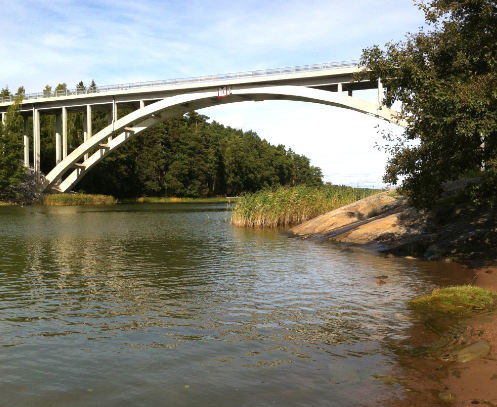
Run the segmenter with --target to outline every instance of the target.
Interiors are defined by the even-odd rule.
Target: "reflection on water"
[[[223,205],[197,204],[147,204],[104,207],[0,207],[0,294],[1,320],[0,405],[75,406],[170,406],[317,406],[372,405],[386,389],[371,376],[386,372],[395,359],[382,345],[382,340],[400,338],[408,323],[404,300],[451,275],[465,276],[458,266],[387,258],[359,251],[346,251],[334,246],[281,237],[273,230],[252,230],[233,228],[225,221],[230,217]],[[388,275],[387,285],[375,286],[375,275]]]

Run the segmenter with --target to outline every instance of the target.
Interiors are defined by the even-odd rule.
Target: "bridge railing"
[[[46,91],[28,94],[23,95],[23,101],[39,99],[63,97],[97,93],[122,91],[148,88],[181,85],[237,79],[254,78],[281,75],[286,75],[310,72],[357,67],[359,64],[359,60],[344,61],[334,62],[278,68],[222,74],[203,76],[161,80],[111,85],[107,85],[88,88],[68,89],[59,90],[51,92]],[[14,102],[15,95],[0,97],[0,103]]]

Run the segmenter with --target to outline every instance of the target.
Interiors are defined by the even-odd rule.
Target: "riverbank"
[[[391,193],[385,192],[362,200],[320,216],[291,229],[287,235],[308,239],[327,241],[346,246],[354,245],[392,255],[404,256],[415,261],[419,259],[437,261],[460,262],[468,271],[468,283],[497,292],[497,229],[495,225],[495,211],[475,207],[465,201],[459,202],[456,194],[448,194],[440,204],[430,212],[418,212],[408,206],[406,200]],[[390,344],[397,354],[399,364],[385,382],[404,392],[404,397],[387,400],[385,406],[467,406],[477,404],[497,406],[497,315],[495,311],[484,315],[476,313],[468,317],[428,317],[413,311],[413,325],[407,333],[407,339]],[[442,351],[475,343],[485,339],[490,345],[490,353],[483,358],[466,362],[443,360]],[[448,347],[437,347],[442,337],[446,339]]]

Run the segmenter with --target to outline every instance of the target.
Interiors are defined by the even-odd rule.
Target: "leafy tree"
[[[395,101],[402,102],[402,115],[409,123],[403,135],[396,139],[386,136],[389,144],[384,147],[391,153],[383,180],[393,184],[401,183],[401,191],[410,198],[411,203],[420,208],[432,206],[439,195],[444,181],[456,179],[468,172],[478,170],[483,162],[487,162],[487,178],[497,180],[497,4],[490,0],[431,0],[427,4],[417,3],[418,7],[424,11],[426,23],[432,30],[407,35],[405,41],[394,43],[387,43],[383,49],[376,45],[363,51],[360,64],[368,69],[357,77],[367,76],[374,82],[380,77],[386,89],[384,104],[390,108]],[[497,188],[494,182],[484,182],[479,188],[479,196],[497,201]]]
[[[23,157],[23,130],[22,125],[23,121],[19,114],[20,106],[22,102],[22,94],[16,97],[14,102],[8,109],[4,123],[0,123],[0,195],[5,195],[8,191],[9,187],[14,187],[20,184],[24,179],[26,172],[22,161]]]
[[[45,97],[50,97],[52,94],[52,87],[48,85],[46,85],[43,91],[44,98]]]
[[[64,93],[63,92],[67,90],[67,84],[65,83],[59,83],[55,88],[55,90],[54,90],[57,96],[64,95]]]
[[[7,84],[4,89],[3,87],[0,92],[0,97],[4,97],[12,95],[11,94],[9,90]]]

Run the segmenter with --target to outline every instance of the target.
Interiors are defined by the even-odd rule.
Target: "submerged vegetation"
[[[326,185],[321,187],[298,186],[294,187],[279,187],[275,189],[267,189],[251,194],[244,195],[237,201],[232,213],[232,224],[238,226],[261,227],[270,227],[283,226],[300,223],[327,212],[379,192],[380,190],[347,187],[349,186]]]
[[[105,195],[98,195],[76,194],[55,194],[47,196],[44,201],[44,205],[53,206],[59,206],[82,205],[108,205],[117,203],[117,201],[114,197]]]
[[[431,311],[437,311],[447,313],[462,313],[475,310],[487,310],[493,307],[497,295],[488,290],[478,287],[466,285],[468,286],[456,286],[443,288],[434,290],[431,295],[421,297],[409,301],[409,305],[414,307]]]

